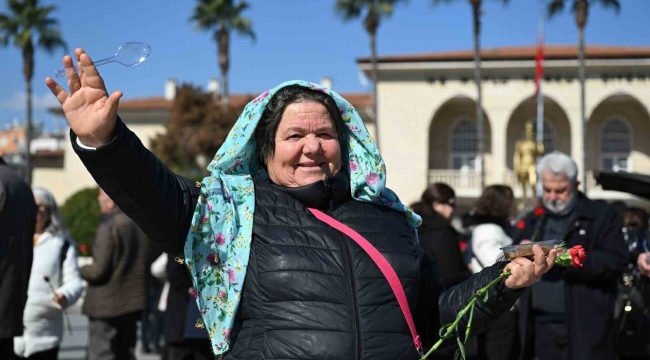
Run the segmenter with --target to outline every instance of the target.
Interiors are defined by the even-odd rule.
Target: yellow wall
[[[476,90],[473,82],[447,81],[443,84],[436,82],[431,84],[422,79],[421,81],[392,79],[378,82],[379,129],[381,138],[381,153],[386,161],[388,173],[388,184],[405,203],[416,201],[428,183],[428,173],[432,166],[436,168],[448,163],[447,148],[449,123],[462,114],[474,114],[473,100],[449,110],[441,107],[451,100],[460,97],[475,99]],[[510,80],[505,83],[489,81],[483,83],[483,108],[486,115],[486,129],[491,128],[489,144],[490,152],[486,159],[487,183],[502,181],[512,162],[513,146],[519,127],[523,127],[523,119],[535,114],[534,101],[528,104],[529,99],[534,96],[535,89],[532,81]],[[580,92],[579,81],[544,82],[544,94],[554,101],[545,107],[547,116],[565,120],[555,123],[556,145],[575,159],[581,172],[585,169],[582,160],[582,122],[580,116]],[[636,98],[638,111],[650,109],[650,82],[646,80],[612,80],[605,82],[598,78],[587,80],[586,112],[588,119],[598,105],[614,94],[624,93]],[[650,125],[637,115],[629,115],[636,118],[633,158],[634,171],[650,172],[650,145],[641,145],[642,140],[648,142]],[[590,147],[589,156],[593,156],[596,137],[590,134]],[[439,125],[430,126],[435,117]],[[511,126],[510,119],[518,121]]]
[[[34,171],[34,184],[40,186],[47,188],[51,191],[61,205],[68,197],[85,188],[98,186],[72,148],[68,136],[69,132],[66,130],[66,144],[63,169],[36,168]],[[145,146],[149,146],[150,138],[159,133],[163,133],[166,130],[162,124],[136,124],[127,125],[141,140]]]

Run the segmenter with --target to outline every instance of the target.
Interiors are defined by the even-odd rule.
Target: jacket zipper
[[[352,298],[352,309],[354,314],[353,319],[353,342],[355,350],[355,355],[354,359],[361,359],[361,352],[360,339],[361,337],[359,325],[359,317],[357,293],[354,285],[355,283],[354,271],[352,269],[352,254],[348,243],[338,230],[332,229],[336,234],[343,247],[343,253],[345,260],[345,266],[348,274],[351,298]],[[331,195],[331,188],[329,182],[325,181],[324,185],[325,185],[323,196],[329,198],[329,206],[326,214],[331,215],[334,205],[334,201]]]
[[[352,254],[348,242],[345,238],[344,239],[336,229],[335,231],[344,248],[343,254],[344,253],[346,268],[348,272],[351,297],[352,297],[352,304],[354,316],[353,317],[353,327],[355,354],[355,359],[360,359],[361,357],[360,335],[359,322],[358,302],[356,289],[354,285],[355,283],[354,271],[352,269],[352,259],[351,261]]]

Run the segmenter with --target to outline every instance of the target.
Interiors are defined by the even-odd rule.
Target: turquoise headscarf
[[[255,176],[267,177],[266,170],[258,165],[258,155],[254,132],[267,105],[276,92],[286,86],[297,85],[324,92],[335,100],[343,118],[345,138],[348,142],[348,153],[341,166],[347,166],[350,175],[351,195],[355,200],[382,204],[404,213],[406,222],[415,230],[420,224],[420,217],[401,204],[397,196],[385,187],[386,169],[377,147],[356,110],[343,98],[335,92],[312,83],[303,81],[289,81],[265,92],[249,103],[230,132],[227,139],[208,167],[211,175],[203,180],[198,201],[184,249],[185,262],[191,273],[195,289],[194,293],[202,318],[196,325],[207,328],[214,352],[218,356],[228,351],[231,331],[240,300],[248,263],[252,234],[255,197],[253,180]],[[303,216],[313,216],[306,212]]]

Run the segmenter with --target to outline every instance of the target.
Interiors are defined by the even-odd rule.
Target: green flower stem
[[[484,287],[477,291],[476,295],[473,295],[469,302],[457,315],[455,321],[447,326],[445,333],[441,337],[425,355],[421,357],[421,360],[425,360],[442,345],[443,341],[451,337],[452,336],[460,321],[465,315],[467,312],[471,311],[478,299],[486,294],[489,290],[492,287],[511,275],[511,271],[505,271],[500,276]],[[471,322],[470,322],[466,331],[466,339],[469,335],[469,331],[471,328]]]

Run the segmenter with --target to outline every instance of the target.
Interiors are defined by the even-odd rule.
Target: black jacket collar
[[[588,198],[580,191],[577,196],[578,196],[578,201],[574,210],[575,212],[575,218],[579,218],[594,219],[598,217],[598,213],[599,207],[591,206],[592,201]]]
[[[349,177],[347,172],[343,171],[338,173],[331,178],[326,180],[322,180],[302,187],[289,187],[277,185],[270,182],[274,188],[291,196],[309,208],[314,208],[322,210],[327,210],[332,208],[337,205],[347,201],[351,198],[350,191]]]

